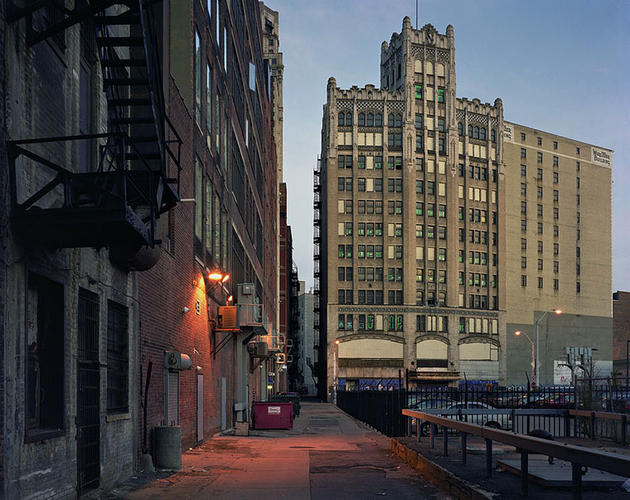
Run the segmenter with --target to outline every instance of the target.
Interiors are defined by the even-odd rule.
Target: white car
[[[496,414],[483,413],[476,415],[461,416],[461,420],[474,424],[487,426],[493,428],[504,430],[510,430],[512,426],[511,414],[509,412]],[[449,410],[457,410],[461,409],[476,410],[495,410],[496,408],[481,402],[456,402],[438,409]],[[429,435],[430,423],[424,421],[421,425],[421,435]],[[458,415],[444,415],[448,418],[455,419],[460,419]],[[434,410],[430,413],[436,413]]]

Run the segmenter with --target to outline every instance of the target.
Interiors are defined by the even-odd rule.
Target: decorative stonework
[[[425,334],[418,335],[415,340],[415,344],[426,340],[437,340],[442,342],[448,345],[450,345],[450,341],[449,340],[446,336],[435,333],[423,333]]]
[[[412,44],[411,53],[413,59],[423,60],[424,59],[424,55],[423,46],[416,44]]]
[[[459,120],[464,120],[466,116],[466,114],[465,110],[456,109],[456,119]]]
[[[492,336],[488,335],[482,335],[472,334],[466,336],[459,339],[458,343],[459,345],[463,344],[478,343],[488,343],[500,348],[500,343],[497,338],[493,338]]]
[[[440,62],[448,64],[450,61],[450,56],[449,51],[445,50],[438,49],[437,57],[437,61]]]
[[[488,117],[485,115],[480,114],[476,113],[468,112],[467,115],[468,119],[468,123],[477,123],[483,125],[487,125],[488,123]]]
[[[387,104],[387,111],[390,112],[404,112],[405,108],[405,103],[402,101],[395,102],[389,101]]]
[[[457,308],[426,307],[424,306],[394,306],[376,305],[354,306],[347,306],[342,305],[338,306],[338,313],[354,313],[377,314],[406,313],[422,314],[443,315],[471,316],[476,317],[498,319],[498,312],[483,310],[468,310]]]
[[[340,99],[336,101],[336,105],[337,109],[352,109],[353,105],[353,100],[346,100]]]
[[[430,61],[436,60],[435,59],[435,48],[431,47],[426,47],[425,50],[426,58]]]
[[[379,100],[380,101],[368,101],[370,100],[364,101],[357,101],[357,109],[360,111],[368,110],[375,111],[381,111],[382,113],[383,107],[383,101]]]
[[[346,342],[354,340],[367,339],[371,339],[386,340],[398,343],[404,343],[404,337],[390,334],[386,333],[372,332],[368,332],[362,331],[359,333],[355,333],[343,335],[336,338],[341,342]]]

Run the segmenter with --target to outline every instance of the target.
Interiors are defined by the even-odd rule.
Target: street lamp
[[[544,312],[542,316],[537,320],[535,324],[536,330],[536,338],[535,343],[536,347],[535,364],[535,372],[536,384],[540,380],[539,373],[540,362],[539,351],[539,326],[540,322],[544,319],[549,312],[552,312],[557,315],[563,314],[561,309],[551,309],[553,310],[548,310]]]
[[[535,363],[535,358],[534,343],[530,337],[524,331],[516,330],[513,335],[517,336],[524,335],[531,344],[531,370],[532,376],[531,374],[532,383],[535,388],[536,384]]]
[[[338,347],[340,342],[337,338],[334,343],[333,350],[333,375],[334,379],[333,392],[333,401],[336,406],[337,400],[337,389],[338,385],[337,370],[337,363]]]

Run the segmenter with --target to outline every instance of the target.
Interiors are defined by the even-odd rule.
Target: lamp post
[[[337,402],[337,388],[338,386],[337,365],[338,347],[340,342],[337,338],[334,343],[333,350],[333,375],[334,379],[333,384],[333,402],[336,406]]]
[[[536,383],[535,364],[535,358],[534,343],[531,338],[527,334],[527,333],[523,331],[518,330],[514,332],[515,337],[516,336],[524,335],[531,344],[531,374],[532,372],[531,379],[532,383],[535,387]]]
[[[558,315],[562,314],[562,310],[558,309],[551,309],[553,310],[548,310],[544,312],[542,316],[537,320],[535,324],[536,330],[536,338],[535,343],[536,347],[535,358],[535,372],[536,384],[540,380],[539,375],[540,362],[539,351],[539,326],[540,322],[544,319],[549,312],[553,312],[554,314]]]

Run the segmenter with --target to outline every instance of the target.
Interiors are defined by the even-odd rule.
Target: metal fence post
[[[413,418],[409,417],[407,419],[407,436],[410,437],[411,437],[412,433],[412,419]]]
[[[621,418],[621,435],[622,445],[625,447],[627,443],[627,415],[623,414]]]
[[[574,500],[581,500],[582,496],[582,480],[581,465],[576,463],[572,463],[572,475],[573,497]]]
[[[487,478],[491,478],[492,476],[492,441],[493,440],[485,438],[486,446],[486,472]]]
[[[443,440],[443,454],[444,456],[448,456],[448,428],[445,426],[443,426],[443,431],[444,435]]]
[[[435,446],[435,442],[436,426],[434,423],[430,423],[430,446],[432,450]]]
[[[461,444],[462,460],[462,464],[466,465],[467,445],[467,433],[463,432],[461,432]]]
[[[522,449],[520,450],[521,458],[521,496],[528,496],[528,454],[527,450]]]
[[[595,412],[591,412],[590,421],[590,429],[591,439],[594,440],[596,439],[595,434]]]

